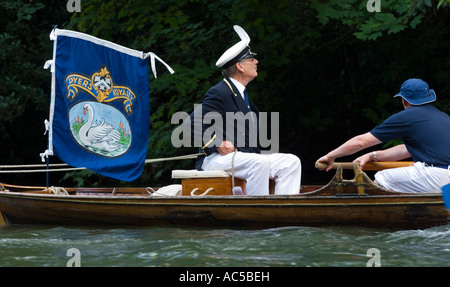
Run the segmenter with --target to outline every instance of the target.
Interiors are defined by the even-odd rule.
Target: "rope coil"
[[[69,195],[69,193],[62,187],[58,187],[52,186],[48,188],[48,192],[49,190],[52,194],[59,195]]]

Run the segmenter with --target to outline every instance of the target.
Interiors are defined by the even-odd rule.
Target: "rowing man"
[[[328,165],[326,171],[330,170],[336,158],[350,155],[367,148],[396,139],[401,139],[404,143],[387,149],[369,152],[355,159],[354,162],[359,162],[362,169],[367,162],[376,161],[396,161],[411,158],[415,161],[414,166],[382,170],[375,174],[375,182],[388,189],[401,192],[440,192],[442,186],[450,183],[450,116],[430,104],[436,100],[436,93],[421,79],[409,79],[402,84],[400,92],[396,95],[402,98],[404,110],[391,116],[369,132],[356,136],[317,160],[317,163],[324,163]]]

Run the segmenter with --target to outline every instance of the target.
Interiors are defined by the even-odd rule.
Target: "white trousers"
[[[234,158],[234,176],[243,179],[247,180],[246,189],[246,195],[269,195],[269,179],[275,180],[275,194],[299,194],[300,190],[301,174],[301,164],[300,160],[297,156],[290,154],[277,153],[271,154],[261,154],[237,152]],[[231,175],[232,169],[233,153],[223,156],[218,153],[213,153],[205,158],[202,167],[203,170],[224,170]]]
[[[398,168],[388,169],[380,171],[375,174],[375,179],[377,183],[388,189],[400,192],[441,192],[441,187],[450,183],[450,169],[445,169],[436,167],[428,166],[421,162],[416,162],[414,166]]]

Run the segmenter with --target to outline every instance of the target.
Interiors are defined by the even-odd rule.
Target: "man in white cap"
[[[388,149],[369,152],[355,159],[354,162],[360,162],[361,169],[366,162],[377,161],[394,161],[406,159],[412,157],[415,166],[381,170],[374,175],[377,183],[388,189],[401,192],[440,192],[443,186],[450,183],[450,117],[445,113],[439,110],[430,103],[436,101],[436,93],[430,89],[427,83],[419,79],[409,79],[402,84],[400,92],[396,95],[402,98],[404,110],[391,116],[382,123],[367,133],[356,136],[346,142],[339,147],[317,160],[317,163],[324,163],[328,164],[326,171],[330,170],[335,159],[343,156],[350,155],[369,147],[400,138],[404,143]]]
[[[246,189],[246,195],[269,195],[269,179],[275,179],[275,194],[300,194],[301,164],[299,158],[291,154],[274,153],[270,154],[262,154],[256,140],[259,126],[259,110],[253,103],[248,100],[246,89],[247,84],[258,76],[257,67],[258,61],[248,46],[250,39],[246,32],[239,26],[235,25],[234,30],[242,40],[227,50],[217,61],[216,66],[223,69],[224,80],[208,90],[204,97],[201,105],[195,109],[201,108],[202,119],[201,126],[202,134],[193,136],[201,136],[203,145],[200,150],[203,154],[197,158],[196,169],[201,170],[224,170],[230,174],[234,173],[235,177],[247,180]],[[213,126],[204,122],[219,122],[223,122],[220,131],[211,133],[209,137],[207,131]],[[221,117],[212,121],[205,120],[210,115],[215,115]],[[191,119],[194,125],[199,123],[195,123],[195,110],[191,115]],[[226,115],[234,114],[234,119],[230,121]],[[245,119],[245,121],[239,121],[239,117]]]

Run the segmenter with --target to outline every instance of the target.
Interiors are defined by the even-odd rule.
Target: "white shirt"
[[[229,79],[231,80],[238,90],[242,98],[245,100],[244,97],[244,90],[247,88],[239,82],[233,78],[230,77]]]
[[[241,95],[241,96],[244,100],[245,103],[245,101],[244,92],[246,88],[245,86],[233,78],[230,77],[229,79],[231,80],[238,90]],[[253,111],[251,114],[252,121],[255,126]],[[250,105],[247,105],[248,109],[251,110]]]

